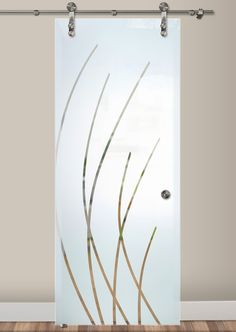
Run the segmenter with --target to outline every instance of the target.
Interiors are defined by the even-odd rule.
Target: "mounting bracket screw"
[[[75,12],[77,8],[76,4],[73,2],[69,2],[67,5],[67,10],[70,12]]]
[[[161,2],[159,6],[160,11],[163,12],[167,12],[169,9],[169,5],[165,2]]]

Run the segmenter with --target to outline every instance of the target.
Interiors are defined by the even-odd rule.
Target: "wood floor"
[[[55,323],[41,323],[17,322],[13,323],[5,322],[0,323],[0,331],[8,332],[13,331],[32,331],[52,331],[69,332],[71,331],[84,332],[146,332],[170,331],[177,332],[187,331],[208,332],[214,332],[219,331],[223,332],[232,331],[236,332],[236,321],[186,321],[181,323],[181,326],[163,326],[159,327],[145,326],[84,326],[71,326],[66,328],[62,328],[53,324]]]

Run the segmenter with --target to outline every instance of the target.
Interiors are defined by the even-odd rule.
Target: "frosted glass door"
[[[160,37],[160,19],[121,19],[76,19],[76,35],[73,39],[68,36],[68,19],[57,19],[55,27],[55,126],[56,174],[56,322],[70,324],[144,324],[179,324],[180,263],[179,238],[179,118],[180,22],[176,19],[168,19],[168,38]]]

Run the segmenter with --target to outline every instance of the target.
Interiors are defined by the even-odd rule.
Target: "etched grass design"
[[[85,186],[86,182],[85,178],[88,156],[90,141],[98,108],[96,108],[94,116],[91,125],[88,137],[85,154],[84,160],[83,177],[83,186],[82,184],[85,217],[88,229],[88,244],[91,241],[92,246],[97,262],[106,284],[111,295],[126,323],[126,324],[130,324],[115,295],[108,279],[102,263],[99,256],[91,230],[91,220],[93,200],[97,182],[100,172],[102,166],[106,155],[115,133],[118,126],[132,98],[136,90],[148,67],[150,63],[148,62],[145,66],[141,74],[133,88],[119,116],[111,133],[101,157],[99,164],[96,171],[90,195],[89,204],[89,208],[87,208],[86,199]],[[91,252],[90,247],[88,247],[88,256]]]
[[[118,267],[120,247],[122,246],[126,262],[128,266],[131,275],[135,284],[138,289],[138,310],[141,309],[141,300],[142,298],[157,324],[159,321],[147,300],[141,289],[144,270],[145,265],[149,250],[154,234],[152,236],[145,254],[140,274],[139,283],[135,275],[126,250],[123,234],[129,211],[142,178],[160,139],[156,143],[147,161],[135,187],[124,217],[121,224],[121,205],[123,188],[126,174],[131,156],[129,152],[122,180],[120,191],[118,207],[118,214],[119,236],[117,247],[114,270],[113,287],[111,286],[98,252],[92,232],[91,227],[92,211],[94,196],[99,175],[110,145],[121,120],[150,63],[148,62],[145,66],[129,95],[121,112],[117,119],[105,146],[95,173],[89,197],[89,203],[87,203],[86,196],[86,173],[88,161],[88,157],[91,139],[98,110],[111,74],[108,74],[102,87],[91,123],[87,140],[84,158],[83,167],[82,187],[84,214],[87,227],[87,255],[91,286],[96,307],[101,324],[104,324],[104,321],[97,293],[93,269],[92,252],[93,251],[97,263],[104,280],[113,300],[113,323],[116,324],[116,306],[127,325],[129,321],[124,312],[117,298],[116,293]],[[77,84],[90,59],[98,46],[96,45],[91,52],[85,61],[75,81],[68,97],[61,121],[56,146],[56,166],[57,164],[57,159],[61,137],[66,117],[71,99]],[[59,232],[62,253],[67,270],[74,288],[86,314],[92,324],[96,324],[87,307],[79,289],[73,273]],[[138,321],[141,321],[141,311],[138,315]]]

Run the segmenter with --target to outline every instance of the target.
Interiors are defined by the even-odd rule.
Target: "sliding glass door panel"
[[[164,39],[160,34],[160,19],[76,19],[76,37],[68,37],[68,19],[56,19],[55,28],[55,160],[56,276],[56,323],[61,324],[118,324],[137,324],[150,325],[179,323],[180,279],[180,169],[179,161],[180,137],[180,20],[168,18],[168,36]]]

